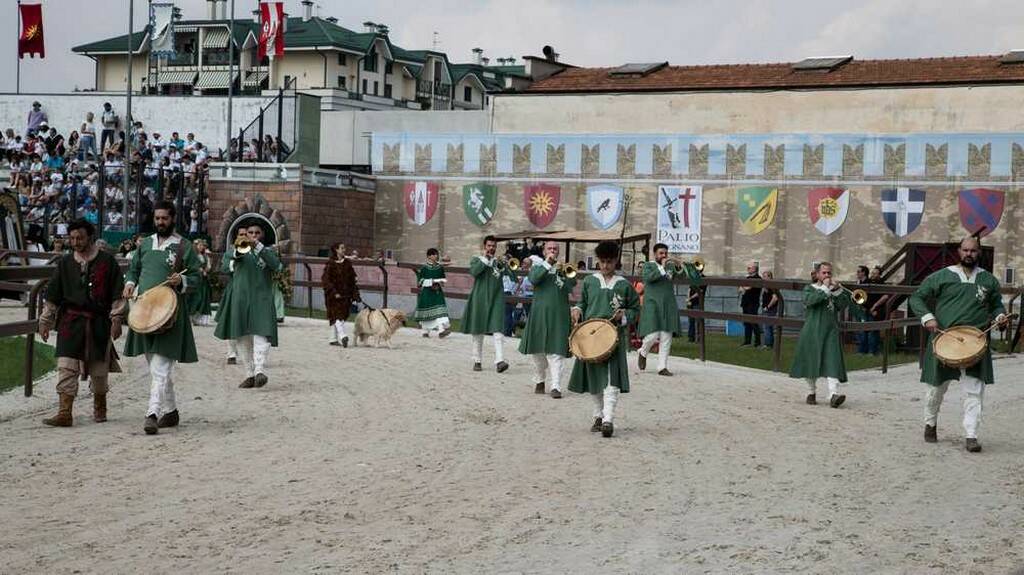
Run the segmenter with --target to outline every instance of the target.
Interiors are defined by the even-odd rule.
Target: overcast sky
[[[693,64],[795,61],[807,56],[852,54],[857,58],[908,58],[932,56],[998,54],[1024,46],[1024,3],[1019,0],[633,0],[322,0],[317,3],[321,17],[337,16],[341,25],[359,30],[365,20],[388,24],[394,43],[409,49],[431,49],[437,31],[438,47],[454,61],[470,61],[472,47],[480,46],[490,58],[539,54],[543,45],[552,44],[566,62],[586,66],[613,66],[628,62],[668,61],[674,65]],[[128,0],[43,0],[47,59],[21,61],[22,92],[56,92],[93,87],[94,65],[90,59],[70,53],[70,47],[126,32],[128,21]],[[16,0],[0,0],[5,25],[9,25],[11,34],[4,34],[0,62],[0,92],[15,91]],[[177,0],[187,19],[205,18],[207,0]],[[251,17],[256,0],[236,0],[236,18]],[[136,28],[145,25],[146,1],[136,0]],[[285,11],[299,16],[300,0],[285,0]]]

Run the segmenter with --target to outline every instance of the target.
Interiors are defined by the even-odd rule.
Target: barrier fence
[[[32,372],[34,335],[38,330],[38,312],[43,291],[56,266],[52,262],[63,254],[58,253],[0,250],[0,291],[27,294],[27,320],[0,323],[0,337],[26,335],[26,354],[24,368],[24,394],[32,396]],[[805,322],[801,317],[785,317],[785,298],[780,297],[778,316],[770,316],[705,310],[705,290],[699,290],[698,307],[694,309],[680,309],[680,316],[696,319],[699,338],[699,359],[707,361],[707,320],[720,320],[769,325],[775,330],[772,357],[772,370],[781,372],[782,332],[784,328],[799,330]],[[921,329],[919,317],[899,317],[894,313],[906,298],[915,291],[917,286],[874,284],[856,285],[870,294],[890,295],[886,303],[883,321],[840,321],[840,327],[843,333],[878,331],[882,333],[882,372],[887,373],[889,365],[890,340],[902,329]],[[398,295],[392,288],[392,276],[398,272],[413,273],[421,264],[362,259],[353,261],[353,266],[362,271],[374,270],[374,283],[359,284],[360,292],[379,293],[384,307],[388,307],[389,295]],[[327,257],[285,256],[281,260],[295,269],[301,267],[305,278],[292,281],[293,288],[306,290],[307,317],[314,315],[313,295],[318,289],[322,293],[321,281],[313,279],[314,269],[321,269],[328,261]],[[801,291],[810,283],[805,280],[769,280],[739,277],[709,277],[703,277],[703,286],[750,287],[783,291]],[[448,278],[459,278],[462,284],[470,285],[468,267],[445,266]],[[1006,311],[1012,313],[1022,292],[1018,288],[1005,287],[1000,291],[1009,298]],[[447,299],[464,300],[468,298],[469,290],[445,289]],[[1006,332],[1015,334],[1009,352],[1013,352],[1023,324],[1018,319],[1015,327],[1012,322]],[[46,259],[47,265],[10,265],[12,261],[30,259]],[[531,303],[531,297],[507,297],[506,301],[513,303]],[[917,337],[919,357],[923,357],[926,337]],[[414,295],[419,292],[414,283],[402,295]],[[220,254],[212,254],[214,269],[219,269]],[[688,285],[680,278],[674,282],[678,285]],[[123,269],[128,263],[119,259]],[[576,302],[575,293],[570,301]]]

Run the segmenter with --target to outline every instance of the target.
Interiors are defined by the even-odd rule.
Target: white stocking
[[[545,383],[549,363],[546,355],[541,353],[540,353],[530,355],[534,363],[535,371],[533,379],[534,384]]]
[[[253,370],[255,374],[265,374],[264,368],[268,353],[271,346],[269,339],[260,335],[252,335],[253,349]]]
[[[671,332],[664,331],[662,332],[658,332],[659,340],[659,344],[658,367],[659,371],[668,368],[668,360],[671,349],[672,336]]]
[[[503,350],[503,334],[499,332],[495,332],[493,335],[494,340],[495,360],[495,364],[500,363],[504,361]]]
[[[604,401],[602,393],[591,393],[590,396],[592,397],[593,405],[593,413],[592,417],[596,419],[602,417],[604,406]]]
[[[238,339],[238,346],[242,362],[245,368],[247,377],[255,377],[253,354],[253,336],[249,335],[245,335]]]
[[[934,427],[937,423],[937,419],[943,400],[945,394],[951,380],[943,383],[937,386],[928,385],[924,406],[924,421],[926,425]]]
[[[482,361],[483,344],[484,336],[483,334],[472,334],[473,347],[472,354],[472,359],[474,363],[481,363]]]
[[[977,438],[978,427],[980,427],[985,386],[984,382],[974,377],[963,374],[961,376],[961,386],[963,410],[963,425],[966,438]]]
[[[605,388],[603,394],[603,399],[602,422],[613,422],[614,414],[614,410],[618,400],[620,389],[609,384]]]
[[[550,376],[549,382],[551,390],[561,391],[560,383],[562,367],[564,358],[560,355],[556,354],[547,354],[547,363],[549,364]]]

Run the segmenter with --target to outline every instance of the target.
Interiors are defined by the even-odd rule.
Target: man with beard
[[[653,249],[654,261],[649,261],[644,264],[641,274],[644,286],[643,292],[644,296],[639,323],[637,330],[643,339],[638,355],[638,368],[642,371],[646,369],[647,357],[655,342],[659,345],[658,360],[658,375],[671,376],[672,374],[668,369],[668,362],[673,336],[679,333],[679,310],[672,278],[683,271],[673,263],[668,261],[668,246],[663,243],[657,243]]]
[[[225,291],[219,306],[215,336],[220,339],[237,340],[242,362],[246,369],[246,377],[238,387],[245,389],[264,386],[268,381],[264,367],[269,348],[278,344],[277,324],[274,306],[273,276],[282,266],[280,259],[273,249],[262,244],[263,228],[253,221],[246,229],[251,249],[242,254],[237,247],[232,246],[222,259],[221,272],[231,275],[231,288]]]
[[[920,317],[924,328],[930,332],[929,339],[933,338],[939,330],[964,325],[984,329],[993,321],[999,326],[1007,321],[1001,295],[999,282],[991,273],[977,267],[981,248],[980,241],[974,237],[966,237],[959,244],[960,262],[933,273],[922,283],[909,300],[910,309]],[[921,381],[929,385],[925,402],[925,442],[937,443],[937,418],[945,392],[952,381],[959,380],[962,392],[963,422],[966,451],[979,452],[982,448],[977,438],[981,417],[985,385],[994,383],[991,354],[987,348],[981,360],[966,369],[955,369],[939,363],[929,342],[922,366]]]
[[[535,255],[529,256],[533,260],[528,277],[533,286],[533,302],[520,343],[519,352],[532,357],[535,368],[534,382],[536,394],[545,394],[545,381],[550,382],[550,397],[557,399],[562,397],[560,384],[563,360],[569,356],[568,341],[571,329],[569,298],[576,284],[576,279],[567,277],[557,266],[559,247],[555,241],[547,241],[543,248],[543,258]]]
[[[78,390],[78,380],[88,378],[93,396],[93,418],[97,423],[106,421],[106,401],[108,372],[120,372],[111,341],[120,337],[127,306],[123,294],[123,277],[115,257],[98,248],[94,242],[95,228],[83,219],[69,224],[69,242],[73,251],[61,257],[47,286],[44,308],[39,320],[39,333],[44,341],[48,340],[50,330],[57,326],[56,354],[58,367],[57,393],[61,404],[55,417],[42,420],[48,426],[67,427],[72,426],[72,406]]]
[[[177,292],[177,306],[175,318],[170,328],[159,333],[139,334],[129,328],[125,349],[125,356],[145,355],[151,375],[150,397],[144,428],[146,434],[156,434],[159,427],[173,427],[179,424],[179,415],[176,403],[172,375],[175,363],[196,363],[198,358],[190,321],[186,294],[198,284],[200,263],[190,243],[174,231],[175,208],[173,202],[161,201],[154,206],[155,234],[143,239],[130,263],[126,276],[124,297],[129,298],[144,294],[149,289],[164,285]]]
[[[473,371],[481,371],[484,335],[493,334],[496,372],[501,373],[509,368],[503,357],[503,331],[505,326],[503,277],[509,276],[515,279],[505,260],[495,259],[497,243],[494,236],[485,236],[482,246],[483,254],[472,257],[469,269],[475,281],[466,303],[462,324],[462,332],[473,336]]]

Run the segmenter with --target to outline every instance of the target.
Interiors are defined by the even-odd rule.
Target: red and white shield
[[[432,219],[437,209],[439,200],[439,188],[437,184],[432,182],[418,181],[405,183],[403,191],[404,203],[408,217],[414,223],[422,226]]]
[[[532,184],[524,187],[524,208],[531,223],[540,230],[551,224],[557,214],[560,201],[560,186],[549,184]]]
[[[839,229],[845,221],[849,210],[850,194],[848,190],[837,188],[818,188],[808,191],[808,215],[817,230],[824,234],[829,235]]]

